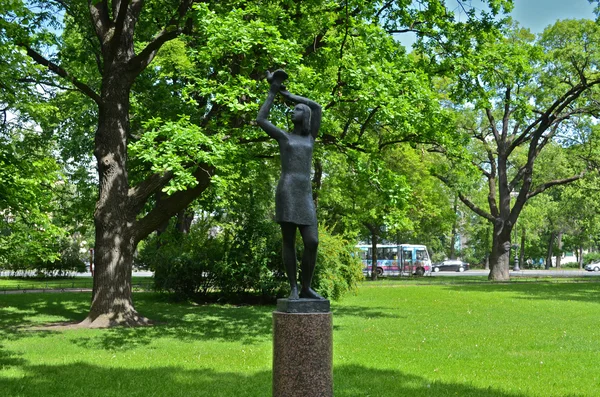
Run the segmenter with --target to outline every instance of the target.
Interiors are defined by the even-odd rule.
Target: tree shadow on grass
[[[206,340],[239,341],[248,345],[271,337],[271,313],[275,307],[269,306],[191,305],[187,303],[181,304],[170,302],[155,294],[138,293],[134,295],[137,310],[157,323],[153,326],[133,328],[119,327],[96,332],[90,332],[78,339],[76,343],[83,346],[110,350],[119,348],[124,349],[151,343],[156,338],[166,337],[184,341]],[[34,332],[36,336],[54,333],[58,331],[29,331],[28,328],[53,321],[60,322],[79,322],[85,318],[89,310],[90,298],[89,293],[70,293],[66,294],[36,294],[8,295],[0,299],[0,336],[12,339],[25,337]]]
[[[175,305],[171,308],[148,308],[144,310],[145,305],[139,304],[138,310],[159,323],[149,327],[126,328],[122,327],[106,329],[99,333],[90,333],[86,336],[78,338],[74,343],[85,348],[110,350],[119,349],[131,349],[141,345],[147,345],[160,338],[169,338],[184,342],[205,341],[209,340],[231,342],[239,342],[245,345],[250,345],[263,342],[271,338],[272,330],[271,308],[247,306],[241,307],[235,307],[214,305],[194,307]]]
[[[113,368],[80,362],[66,365],[17,365],[23,377],[0,377],[0,388],[5,396],[59,396],[63,397],[76,396],[130,397],[163,396],[194,396],[211,397],[248,396],[265,397],[271,395],[271,371],[262,371],[249,375],[232,372],[218,372],[212,369],[203,368],[193,369],[168,366],[157,368]],[[400,371],[375,369],[357,365],[343,365],[334,368],[334,391],[336,397],[362,397],[369,396],[386,397],[409,396],[418,397],[447,396],[526,397],[522,394],[513,394],[487,388],[483,389],[468,385],[455,383],[433,382],[423,377],[404,373]],[[302,396],[300,389],[297,395]]]
[[[480,292],[484,293],[497,292],[505,292],[517,295],[516,299],[534,300],[578,301],[583,302],[600,303],[600,283],[544,283],[540,282],[530,283],[520,282],[518,283],[505,283],[499,284],[495,283],[491,283],[455,286],[446,286],[447,289],[465,292]]]
[[[53,321],[60,322],[78,322],[84,319],[90,304],[90,295],[85,293],[39,294],[32,293],[28,294],[6,295],[0,296],[0,339],[15,339],[27,335],[27,329],[34,326]],[[52,331],[39,331],[37,335],[45,335],[53,333]]]
[[[362,306],[339,306],[333,305],[331,310],[334,316],[342,316],[359,317],[363,319],[407,319],[409,316],[397,314],[400,312],[395,312],[390,307]]]
[[[154,326],[133,328],[121,327],[83,334],[72,342],[79,346],[93,349],[116,350],[131,349],[141,345],[147,345],[160,338],[171,338],[183,341],[212,340],[221,341],[234,341],[249,345],[271,339],[272,333],[272,314],[275,306],[196,305],[171,302],[162,295],[149,293],[136,293],[134,297],[137,311],[157,322]],[[89,309],[90,297],[88,293],[68,293],[64,294],[28,294],[7,296],[0,300],[0,335],[9,338],[21,338],[35,332],[36,336],[53,334],[60,331],[25,331],[30,327],[40,325],[39,318],[57,318],[56,322],[79,322],[85,318]],[[345,316],[365,318],[391,318],[406,319],[385,307],[369,307],[347,306],[339,307],[333,306],[334,316]]]

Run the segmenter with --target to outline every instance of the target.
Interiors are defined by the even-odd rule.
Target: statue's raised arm
[[[278,70],[273,73],[267,72],[267,80],[270,84],[270,89],[266,100],[261,107],[257,116],[257,123],[267,134],[278,141],[286,136],[286,132],[272,124],[268,119],[276,94],[280,91],[283,82],[289,76],[282,70]]]
[[[280,92],[284,98],[294,103],[307,105],[311,109],[310,126],[310,135],[315,139],[317,138],[319,131],[321,123],[322,113],[322,109],[320,105],[316,102],[310,99],[296,95],[292,94],[286,90],[284,86],[281,86]]]

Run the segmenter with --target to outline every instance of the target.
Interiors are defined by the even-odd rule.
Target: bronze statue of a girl
[[[259,110],[257,120],[258,124],[267,134],[279,143],[281,162],[281,174],[276,193],[276,222],[280,224],[283,238],[283,261],[291,289],[290,300],[296,300],[300,298],[313,299],[324,299],[310,287],[316,263],[318,242],[318,231],[315,208],[312,196],[311,169],[314,143],[320,128],[322,113],[321,106],[312,100],[289,93],[282,84],[289,76],[282,70],[278,70],[273,73],[267,72],[267,80],[270,84],[270,89],[266,100]],[[296,104],[292,113],[293,131],[289,133],[273,125],[268,118],[275,97],[279,92],[284,98]],[[299,293],[297,282],[297,265],[295,245],[296,229],[300,231],[304,246],[304,251],[301,267],[301,289]]]

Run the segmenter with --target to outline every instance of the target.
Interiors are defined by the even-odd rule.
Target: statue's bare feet
[[[292,287],[291,290],[291,292],[288,298],[290,300],[298,300],[299,298],[298,290],[297,287]]]
[[[309,299],[319,299],[323,300],[324,298],[310,288],[306,289],[302,289],[302,291],[300,295],[300,298]]]

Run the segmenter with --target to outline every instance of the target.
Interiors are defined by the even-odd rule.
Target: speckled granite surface
[[[333,368],[332,364],[333,352],[332,333],[332,313],[286,313],[275,311],[273,315],[273,397],[333,397]]]

